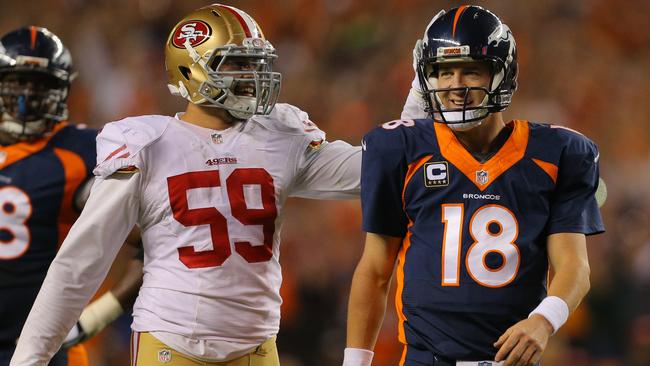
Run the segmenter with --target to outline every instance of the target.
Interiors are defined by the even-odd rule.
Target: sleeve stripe
[[[124,144],[117,149],[108,155],[104,160],[104,162],[110,159],[117,154],[126,149],[126,144]],[[119,157],[123,157],[125,156],[121,156]],[[127,153],[128,155],[128,152]]]
[[[552,179],[553,183],[557,183],[558,170],[557,166],[551,163],[547,162],[534,158],[532,158],[533,162],[537,165]]]
[[[405,193],[408,185],[413,176],[419,168],[432,158],[432,155],[428,155],[423,157],[416,161],[409,164],[407,173],[404,182],[402,193],[402,198],[403,206],[405,209]]]

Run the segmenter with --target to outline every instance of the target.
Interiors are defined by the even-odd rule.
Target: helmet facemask
[[[246,39],[245,46],[227,45],[216,48],[202,57],[187,42],[185,46],[193,60],[200,65],[205,74],[198,88],[198,92],[205,101],[200,105],[225,109],[235,118],[245,120],[256,114],[261,115],[268,115],[272,110],[278,98],[281,87],[281,73],[272,71],[273,63],[277,56],[269,42],[261,39]],[[191,74],[187,78],[194,78]]]
[[[478,126],[491,113],[497,112],[506,108],[510,101],[511,93],[507,93],[502,89],[503,79],[503,69],[498,60],[477,60],[469,58],[459,58],[457,59],[446,59],[442,61],[435,59],[421,59],[418,63],[418,75],[424,98],[427,106],[426,111],[432,119],[447,124],[453,129],[463,131]],[[490,80],[487,86],[481,86],[445,88],[438,88],[438,69],[441,64],[455,62],[464,63],[478,61],[486,62],[490,69]],[[442,96],[449,93],[454,93],[463,98],[463,104],[451,109],[445,106],[442,101]],[[477,105],[468,104],[470,95],[478,95],[481,102]]]
[[[55,124],[67,119],[68,115],[66,101],[68,94],[68,84],[56,77],[45,73],[13,71],[0,76],[0,132],[3,136],[1,143],[12,143],[16,141],[33,141],[51,130]]]

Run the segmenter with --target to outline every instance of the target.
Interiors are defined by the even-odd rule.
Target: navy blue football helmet
[[[441,11],[431,20],[422,39],[418,41],[414,50],[414,56],[420,85],[430,118],[440,122],[455,125],[482,120],[490,113],[502,111],[508,107],[517,85],[516,81],[518,72],[515,40],[509,27],[491,12],[478,6],[463,6],[447,11]],[[488,88],[467,87],[438,89],[438,68],[441,63],[456,62],[474,62],[476,61],[485,62],[491,67],[491,81]],[[436,93],[454,91],[462,91],[467,95],[471,89],[479,89],[485,92],[485,98],[479,106],[470,107],[466,106],[452,109],[445,109]]]
[[[68,115],[66,102],[70,85],[74,75],[71,55],[58,37],[47,29],[33,26],[28,26],[9,32],[0,38],[0,127],[1,143],[5,144],[17,141],[34,140],[52,129],[56,123],[66,120]]]

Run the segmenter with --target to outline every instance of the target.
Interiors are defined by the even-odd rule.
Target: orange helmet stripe
[[[455,38],[455,33],[457,24],[459,19],[461,15],[466,9],[469,6],[463,5],[458,8],[454,18],[452,34],[452,38]]]
[[[36,27],[35,26],[31,26],[30,28],[31,34],[31,41],[30,46],[32,50],[35,49],[36,45],[37,33],[38,32]]]

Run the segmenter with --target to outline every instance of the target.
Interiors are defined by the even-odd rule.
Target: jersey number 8
[[[32,212],[32,206],[29,196],[19,188],[11,186],[0,188],[0,260],[8,260],[17,258],[23,255],[29,247],[30,243],[31,235],[26,223]]]

